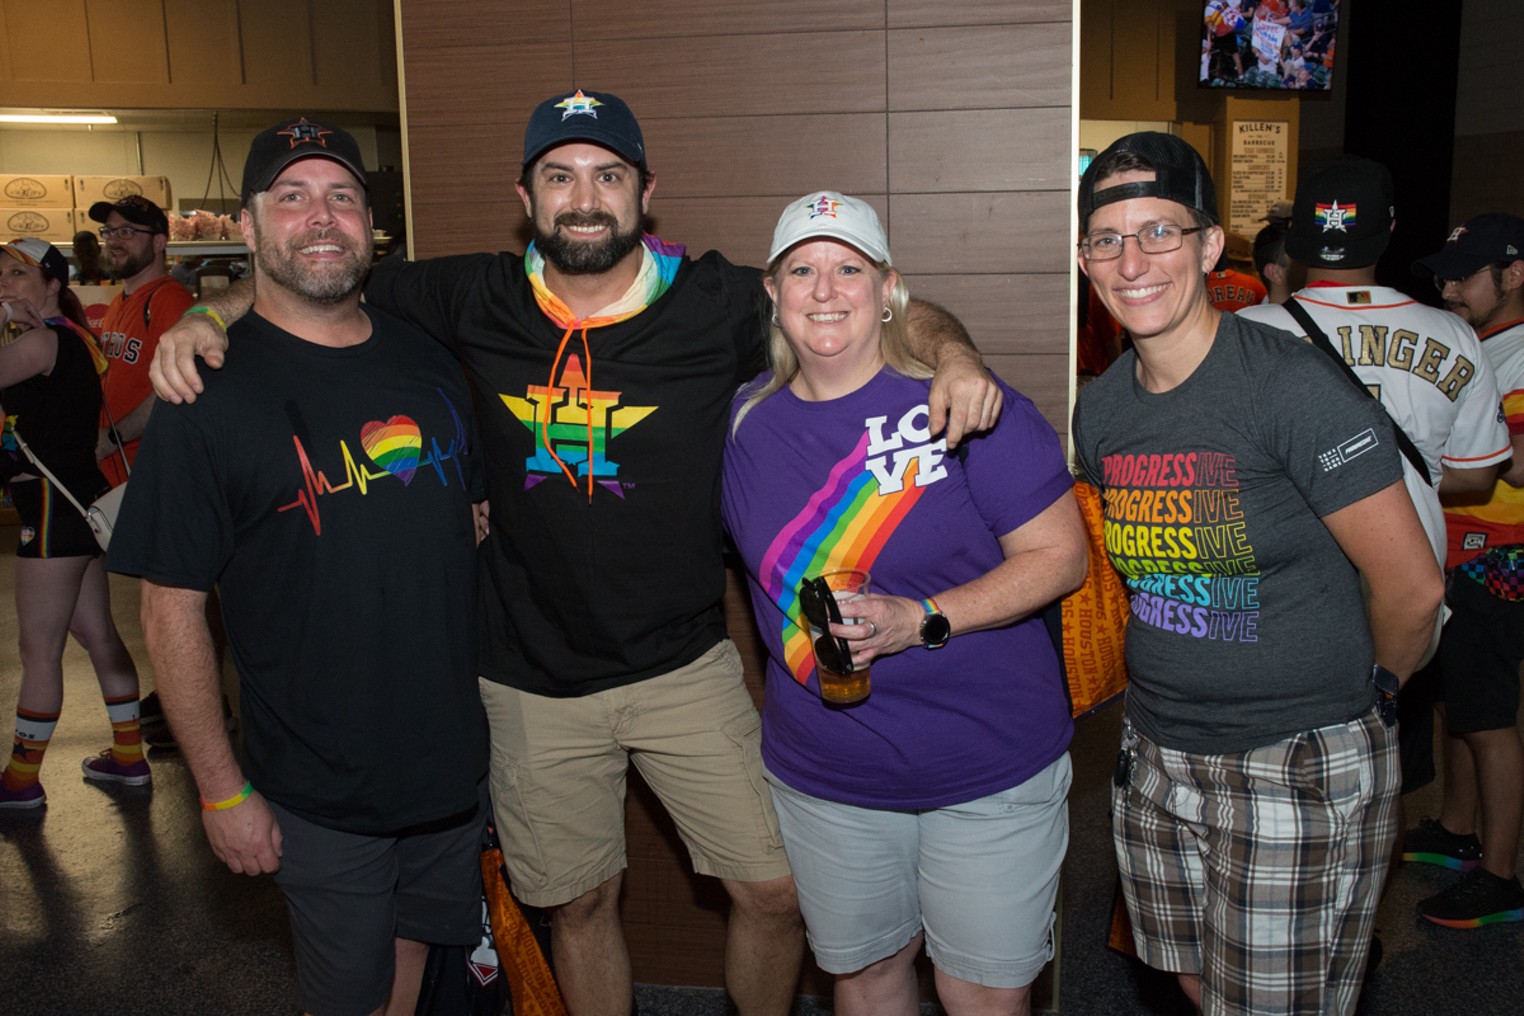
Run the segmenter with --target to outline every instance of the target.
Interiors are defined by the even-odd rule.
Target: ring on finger
[[[878,627],[874,621],[870,620],[868,622],[869,630],[869,637],[870,639],[876,636],[878,632]]]

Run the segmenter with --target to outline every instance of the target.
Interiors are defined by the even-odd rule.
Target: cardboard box
[[[74,231],[73,208],[21,208],[0,206],[0,233],[5,241],[22,237],[37,237],[53,243],[72,241]]]
[[[143,195],[167,212],[171,209],[169,180],[163,176],[74,176],[73,181],[74,195],[73,206],[86,211],[91,205],[102,200],[114,202],[132,194]]]
[[[62,175],[0,174],[0,206],[11,207],[42,207],[47,208],[72,207],[75,203],[73,197],[72,176]]]

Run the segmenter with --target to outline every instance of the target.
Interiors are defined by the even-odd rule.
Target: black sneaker
[[[1457,835],[1449,831],[1437,819],[1423,818],[1417,827],[1405,832],[1401,859],[1405,861],[1433,864],[1465,872],[1471,871],[1479,865],[1482,854],[1481,844],[1474,834]]]
[[[1457,929],[1471,929],[1491,924],[1524,921],[1524,889],[1516,878],[1504,879],[1482,868],[1476,868],[1448,889],[1418,903],[1420,915],[1434,923]]]

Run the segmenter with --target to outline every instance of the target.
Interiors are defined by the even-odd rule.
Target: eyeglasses
[[[1083,256],[1090,261],[1100,261],[1116,259],[1122,255],[1127,237],[1133,238],[1142,252],[1149,254],[1160,254],[1177,250],[1182,246],[1184,236],[1202,231],[1205,227],[1181,227],[1172,223],[1153,223],[1135,233],[1123,234],[1112,231],[1099,231],[1089,234],[1078,246]]]
[[[836,673],[847,674],[852,672],[851,649],[847,641],[829,633],[828,623],[844,623],[838,604],[824,577],[802,579],[799,589],[799,598],[802,610],[809,625],[822,633],[814,640],[814,651],[818,663]]]
[[[1442,293],[1450,284],[1462,285],[1483,272],[1490,271],[1496,271],[1501,267],[1497,264],[1489,264],[1465,276],[1456,278],[1444,278],[1436,274],[1433,279],[1436,289]],[[1502,263],[1502,267],[1506,267],[1506,263]]]
[[[127,226],[114,227],[102,226],[97,231],[103,239],[111,240],[114,236],[125,238],[133,234],[156,235],[157,231]]]

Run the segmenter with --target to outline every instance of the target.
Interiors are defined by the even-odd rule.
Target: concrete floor
[[[33,1016],[196,1016],[295,1012],[293,972],[284,905],[271,880],[234,876],[213,858],[204,841],[194,785],[177,753],[151,752],[155,781],[151,788],[102,787],[82,780],[78,763],[109,743],[109,728],[87,659],[72,645],[66,658],[66,704],[42,771],[49,804],[36,812],[0,811],[0,1013]],[[1189,1011],[1173,982],[1103,948],[1116,874],[1109,843],[1106,791],[1118,736],[1119,709],[1113,708],[1081,722],[1074,746],[1075,778],[1071,799],[1072,844],[1065,868],[1058,991],[1060,1012],[1076,1016],[1162,1016]],[[1417,919],[1413,905],[1457,877],[1443,869],[1407,865],[1396,878],[1378,919],[1387,959],[1369,981],[1361,1011],[1372,1016],[1487,1016],[1524,1011],[1524,924],[1457,933]],[[642,1016],[718,1016],[726,1010],[720,991],[641,986],[637,991]],[[9,718],[19,679],[14,612],[0,607],[0,717]],[[145,669],[133,583],[113,580],[118,622],[135,657]],[[1410,797],[1410,821],[1435,811],[1437,787]],[[0,561],[0,601],[13,595],[11,567]],[[800,999],[795,1016],[829,1013],[820,1000]],[[0,529],[0,555],[14,546],[14,529]]]

